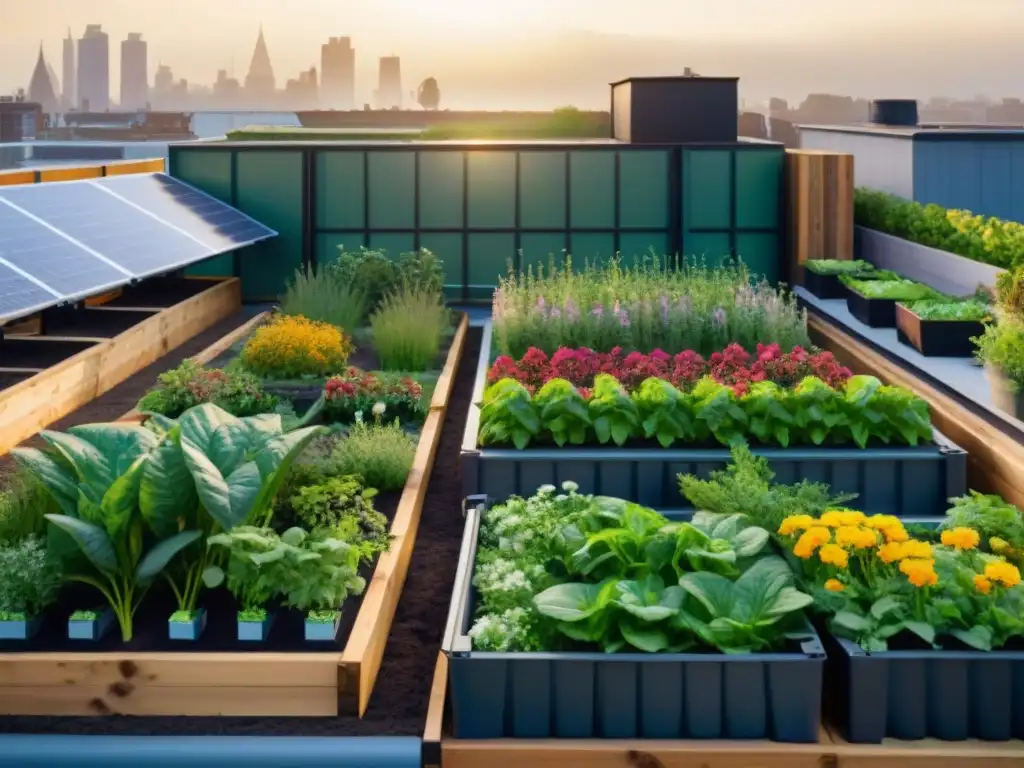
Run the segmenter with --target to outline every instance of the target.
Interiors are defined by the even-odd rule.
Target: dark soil
[[[90,735],[190,735],[347,736],[422,735],[434,670],[449,606],[463,527],[458,459],[464,424],[472,396],[472,388],[480,342],[480,330],[472,329],[467,342],[426,495],[416,544],[369,708],[362,720],[352,717],[320,718],[247,718],[227,717],[193,718],[103,716],[91,717],[0,717],[0,733],[60,733]]]

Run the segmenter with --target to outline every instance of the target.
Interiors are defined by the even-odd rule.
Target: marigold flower
[[[830,528],[838,528],[844,524],[842,519],[843,511],[841,510],[830,510],[823,513],[820,518],[820,522],[821,524]]]
[[[989,545],[993,552],[998,553],[1002,553],[1011,548],[1007,541],[999,537],[991,537],[989,541]]]
[[[993,581],[1001,583],[1004,587],[1013,587],[1020,583],[1021,579],[1020,573],[1017,567],[1004,561],[996,561],[985,564],[984,576]]]
[[[908,540],[902,543],[902,558],[933,559],[933,554],[931,545],[927,542],[916,540]]]
[[[852,526],[857,526],[863,524],[867,518],[863,512],[852,510],[846,510],[840,512],[841,525]]]
[[[883,515],[877,514],[869,517],[862,523],[867,527],[879,531],[885,537],[886,541],[893,542],[899,542],[906,541],[909,537],[900,519],[891,515]]]
[[[952,546],[959,550],[968,550],[975,549],[978,545],[980,541],[980,536],[977,531],[966,527],[958,527],[950,530],[946,530],[941,533],[941,543],[946,546]]]
[[[819,557],[822,563],[834,565],[839,568],[846,568],[848,564],[848,555],[847,551],[837,544],[830,543],[822,546],[819,552]]]
[[[850,525],[852,526],[842,526],[836,530],[835,539],[838,544],[845,547],[851,547],[863,549],[874,548],[878,543],[877,534],[872,530]]]
[[[824,584],[825,589],[832,592],[840,592],[845,590],[845,586],[839,580],[834,578],[829,578]]]
[[[800,558],[805,559],[809,558],[820,547],[830,541],[831,537],[830,531],[826,528],[819,526],[814,526],[805,531],[798,540],[793,550],[794,555]]]
[[[934,569],[934,560],[910,558],[901,561],[900,566],[900,571],[906,575],[910,583],[919,588],[936,584],[938,580],[937,574]]]
[[[779,534],[785,536],[790,535],[797,531],[804,531],[813,526],[815,521],[810,515],[792,515],[783,520],[778,530]]]
[[[987,595],[991,592],[992,586],[990,579],[983,575],[978,574],[974,576],[973,581],[976,588],[982,594]]]
[[[889,564],[897,561],[903,558],[903,545],[899,542],[889,542],[878,549],[877,553],[879,558],[885,563]]]

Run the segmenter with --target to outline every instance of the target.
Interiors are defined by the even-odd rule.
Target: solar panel
[[[215,249],[219,254],[275,236],[275,232],[211,196],[164,174],[146,174],[109,177],[91,182],[154,214],[162,220]]]
[[[12,187],[0,192],[0,196],[24,211],[39,218],[87,248],[126,270],[134,277],[143,277],[169,271],[214,255],[216,251],[146,212],[90,183],[56,183]]]
[[[0,259],[47,286],[59,297],[71,299],[87,296],[128,282],[132,276],[102,260],[39,221],[0,201]]]
[[[9,265],[0,262],[0,322],[26,315],[46,308],[58,302],[59,298],[52,293],[18,272]]]

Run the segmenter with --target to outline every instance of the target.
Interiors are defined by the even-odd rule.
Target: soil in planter
[[[457,464],[466,417],[471,401],[476,358],[479,352],[480,330],[471,328],[449,407],[426,496],[416,543],[406,581],[389,637],[377,682],[364,717],[299,718],[181,717],[0,717],[0,733],[60,733],[90,735],[184,735],[353,736],[422,735],[434,670],[455,576],[464,521],[461,515],[461,488]]]

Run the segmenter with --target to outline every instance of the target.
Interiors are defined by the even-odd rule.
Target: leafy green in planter
[[[333,624],[340,618],[341,612],[336,610],[312,610],[307,613],[306,621],[310,623],[321,624]]]
[[[263,608],[248,608],[237,611],[237,617],[238,621],[249,623],[263,623],[268,618],[268,611]]]
[[[595,646],[609,653],[627,649],[648,652],[679,651],[704,644],[728,653],[781,646],[785,627],[811,599],[793,594],[791,572],[780,558],[765,555],[769,534],[740,515],[696,514],[691,522],[672,522],[650,509],[617,499],[577,495],[574,484],[565,483],[561,494],[548,485],[530,499],[515,498],[484,513],[474,582],[479,594],[477,618],[470,632],[475,648],[486,650],[553,650]]]
[[[812,259],[803,264],[805,269],[817,274],[835,276],[847,274],[852,275],[860,275],[874,270],[874,266],[868,262],[861,260]]]
[[[986,325],[983,335],[972,339],[978,347],[977,358],[997,371],[1006,381],[1007,385],[1014,394],[1024,389],[1024,323],[1008,319],[992,324]]]
[[[844,276],[840,279],[853,291],[868,299],[884,299],[905,302],[941,298],[941,294],[929,286],[906,279],[882,280],[867,280],[855,279]]]
[[[62,577],[60,563],[47,549],[45,542],[41,537],[32,536],[21,541],[0,547],[0,617],[4,620],[24,620],[38,615],[56,599]]]
[[[72,621],[95,621],[99,619],[101,613],[91,610],[76,610],[70,615],[69,620]]]
[[[290,501],[292,508],[301,522],[312,530],[326,530],[356,546],[363,561],[372,562],[375,557],[389,548],[390,543],[386,517],[374,509],[373,500],[377,493],[376,489],[364,487],[361,477],[357,475],[326,478],[323,482],[299,488]]]
[[[196,610],[176,610],[169,616],[169,621],[173,623],[182,623],[186,624],[195,620],[198,616],[199,612]]]
[[[953,301],[929,299],[904,303],[905,306],[924,321],[969,321],[984,322],[991,319],[992,312],[990,308],[983,303],[971,300],[967,301]]]

